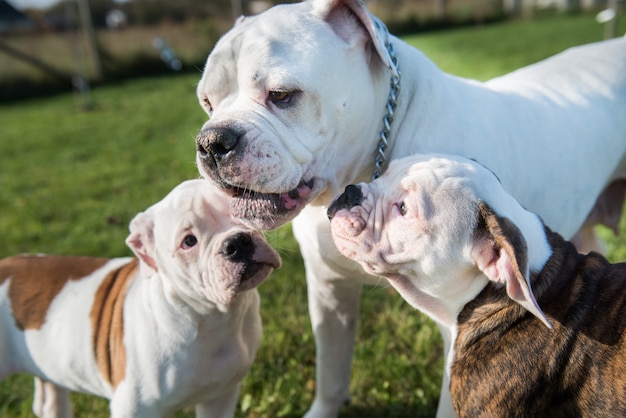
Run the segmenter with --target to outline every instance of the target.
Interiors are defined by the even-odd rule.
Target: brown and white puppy
[[[243,226],[231,218],[226,198],[201,180],[190,180],[178,186],[162,200],[134,218],[126,242],[138,257],[113,259],[65,256],[23,255],[0,260],[0,380],[13,373],[26,372],[36,376],[34,410],[39,417],[66,417],[71,415],[68,389],[110,398],[111,417],[163,417],[186,405],[196,405],[196,417],[230,417],[234,415],[240,382],[251,366],[261,339],[262,327],[259,312],[259,297],[255,288],[280,264],[279,256],[267,243],[262,234]]]
[[[611,264],[598,253],[580,255],[573,245],[549,230],[538,216],[524,209],[502,186],[493,173],[475,162],[459,157],[431,155],[418,155],[392,162],[387,172],[373,183],[348,186],[328,209],[334,241],[343,255],[357,261],[366,271],[385,278],[411,305],[432,317],[453,335],[453,345],[446,360],[446,370],[456,414],[467,417],[520,417],[524,416],[579,417],[626,416],[626,264]]]

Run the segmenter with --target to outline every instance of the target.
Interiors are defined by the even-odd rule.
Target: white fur
[[[516,225],[527,244],[528,267],[522,272],[530,288],[529,273],[541,271],[552,252],[545,233],[544,224],[538,216],[525,210],[502,186],[493,173],[479,164],[458,156],[424,155],[420,154],[393,161],[385,174],[371,183],[358,184],[363,195],[363,202],[356,206],[339,210],[332,219],[331,226],[334,241],[342,254],[360,263],[364,270],[372,274],[388,278],[389,283],[414,307],[428,314],[451,335],[455,336],[457,318],[463,307],[480,293],[490,280],[500,281],[501,276],[496,277],[486,270],[479,252],[484,249],[475,238],[478,216],[478,202],[484,202],[500,217],[508,218]],[[528,298],[533,300],[528,309],[551,327],[535,300],[531,289]],[[503,251],[497,263],[510,267],[510,255]],[[445,368],[449,370],[452,355],[448,354]],[[399,206],[404,205],[406,213],[400,213]],[[492,250],[493,244],[488,243],[487,248]]]
[[[238,127],[242,133],[235,166],[220,167],[219,179],[245,190],[284,194],[306,181],[315,180],[311,190],[306,190],[288,214],[273,213],[265,219],[249,219],[264,228],[273,228],[294,218],[293,228],[305,261],[311,319],[317,346],[317,393],[308,418],[335,416],[349,396],[349,373],[362,285],[378,281],[338,254],[331,241],[325,206],[348,184],[370,180],[389,91],[391,71],[379,40],[388,36],[375,30],[375,22],[360,1],[315,0],[311,2],[277,6],[260,15],[245,20],[222,37],[209,57],[198,90],[199,99],[212,118],[203,126],[203,133],[217,127]],[[582,236],[595,237],[584,222],[603,189],[614,179],[626,178],[626,42],[624,38],[573,48],[545,61],[482,84],[446,74],[419,51],[391,35],[402,75],[400,94],[389,141],[388,158],[394,159],[422,152],[441,152],[474,158],[495,172],[512,195],[530,210],[539,214],[549,227],[570,239],[584,226]],[[294,92],[287,106],[280,106],[268,99],[271,91]],[[443,385],[439,416],[453,415]],[[361,28],[346,11],[351,8],[368,30]],[[208,178],[215,177],[198,158],[201,173]]]
[[[26,372],[36,376],[34,411],[41,417],[66,417],[71,415],[68,389],[110,398],[111,417],[164,417],[185,406],[196,404],[197,417],[232,417],[235,412],[240,382],[251,366],[261,339],[262,327],[259,312],[259,295],[254,287],[281,263],[278,256],[265,241],[261,233],[249,229],[230,217],[227,200],[203,180],[191,180],[180,185],[161,201],[134,218],[127,242],[140,258],[140,271],[133,279],[124,300],[124,344],[126,355],[125,377],[115,389],[102,375],[97,366],[92,345],[92,326],[90,314],[97,289],[109,272],[128,263],[130,258],[114,258],[87,277],[67,282],[51,304],[42,327],[23,331],[17,328],[11,312],[8,291],[11,278],[0,287],[0,380],[14,372]],[[249,234],[254,245],[254,261],[265,265],[240,287],[240,261],[226,259],[219,250],[223,242],[237,233]],[[198,243],[190,248],[182,248],[182,240],[189,234],[196,236]],[[46,272],[42,270],[42,287],[45,283]]]

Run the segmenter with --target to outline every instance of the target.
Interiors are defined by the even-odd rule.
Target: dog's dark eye
[[[408,210],[407,209],[405,202],[402,202],[397,205],[399,211],[402,216],[405,216]]]
[[[284,91],[274,90],[269,92],[269,96],[268,97],[271,102],[276,103],[288,103],[290,98],[291,97],[289,91]]]
[[[202,99],[203,105],[208,112],[212,114],[213,108],[207,96],[204,96]]]
[[[183,240],[182,244],[182,248],[187,249],[191,248],[197,244],[197,238],[193,235],[187,235]]]

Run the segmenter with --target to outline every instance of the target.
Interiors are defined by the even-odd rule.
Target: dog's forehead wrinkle
[[[305,64],[314,58],[304,57],[312,54],[294,49],[293,45],[277,41],[262,45],[250,45],[250,52],[245,55],[245,60],[241,57],[237,64],[238,70],[238,81],[240,85],[250,89],[262,90],[266,92],[272,90],[283,90],[293,92],[304,92],[308,94],[315,93],[320,87],[309,82],[322,72],[327,70],[312,67]],[[274,53],[277,49],[286,51],[278,54]],[[284,58],[289,55],[292,58]],[[327,72],[326,77],[331,76]]]
[[[259,54],[268,57],[296,58],[298,53],[303,54],[319,51],[319,42],[328,42],[328,36],[323,32],[331,32],[320,30],[325,26],[323,22],[307,14],[297,13],[277,7],[273,7],[258,17],[254,25],[248,25],[233,30],[243,35],[237,49],[240,55]],[[296,37],[299,42],[292,42]]]
[[[306,14],[300,14],[289,11],[280,14],[280,8],[273,7],[270,12],[278,17],[270,18],[266,16],[258,20],[257,24],[246,30],[246,35],[241,46],[239,68],[245,68],[243,58],[248,68],[263,69],[270,75],[277,70],[284,75],[298,73],[302,79],[314,79],[316,73],[326,79],[332,80],[332,70],[336,55],[345,56],[347,45],[339,47],[336,34],[323,20]],[[324,59],[327,65],[320,67],[306,64]],[[292,40],[298,38],[298,43]]]

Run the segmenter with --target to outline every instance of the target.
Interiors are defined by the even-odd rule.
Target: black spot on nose
[[[360,187],[355,185],[347,185],[343,193],[331,204],[327,211],[327,216],[331,219],[339,210],[344,209],[349,209],[360,204],[363,199],[363,195]]]
[[[255,248],[251,236],[245,233],[237,233],[224,240],[220,249],[221,254],[229,261],[237,262],[239,261],[248,262],[252,261]]]

